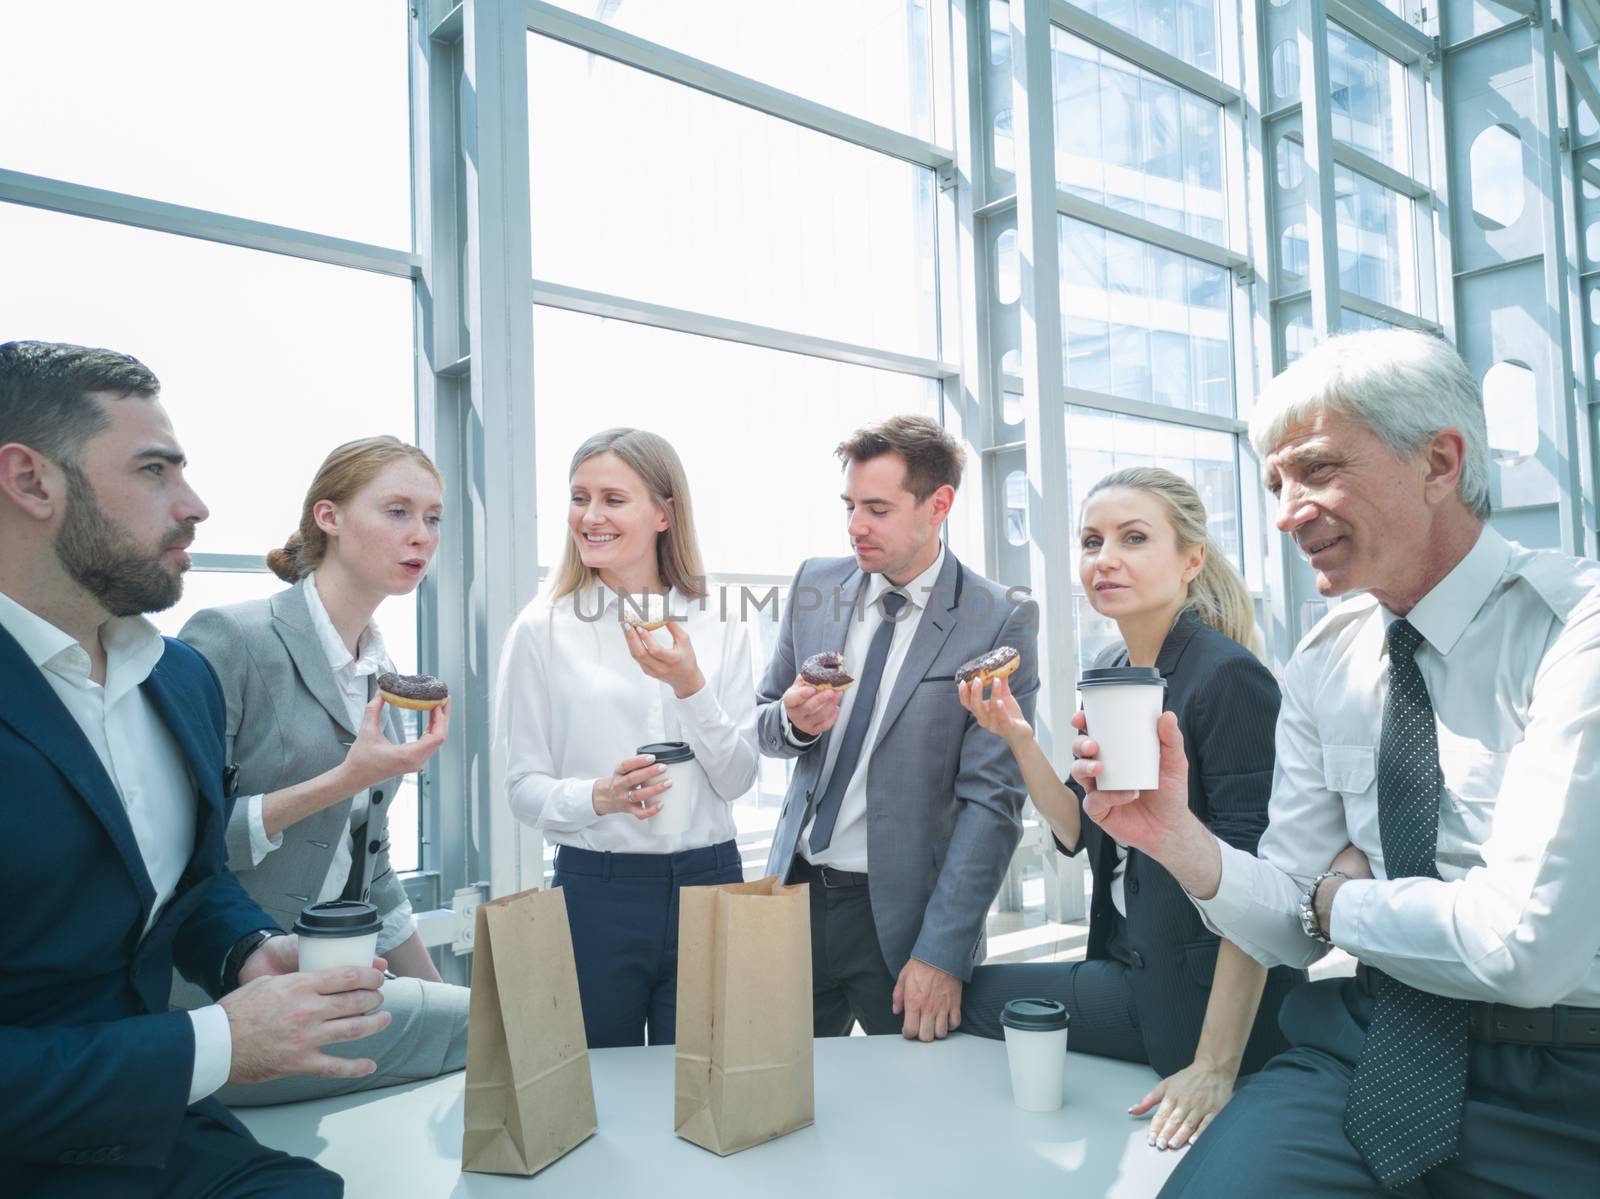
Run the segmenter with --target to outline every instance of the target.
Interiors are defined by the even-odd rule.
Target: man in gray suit
[[[767,872],[810,885],[815,1034],[846,1035],[858,1019],[869,1035],[894,1032],[931,1042],[959,1026],[962,988],[983,953],[985,918],[1019,840],[1024,789],[1014,760],[1000,739],[981,730],[959,703],[953,675],[962,663],[1004,645],[1022,654],[1011,688],[1030,718],[1035,698],[1037,605],[966,569],[940,542],[960,481],[965,452],[938,424],[904,415],[859,430],[839,446],[852,557],[805,561],[794,578],[777,645],[758,695],[758,737],[764,754],[798,759],[773,842]],[[804,659],[823,651],[842,651],[854,684],[842,691],[810,687],[798,674]]]

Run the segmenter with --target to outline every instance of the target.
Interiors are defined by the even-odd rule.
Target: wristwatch
[[[1326,880],[1332,878],[1348,879],[1348,875],[1340,871],[1328,871],[1314,879],[1302,896],[1299,907],[1299,915],[1302,928],[1306,935],[1323,944],[1332,945],[1331,938],[1322,931],[1316,915],[1315,900],[1319,886]]]
[[[228,994],[239,987],[239,973],[245,963],[261,944],[274,937],[288,935],[279,928],[256,930],[246,934],[237,941],[225,957],[221,973],[221,994]]]

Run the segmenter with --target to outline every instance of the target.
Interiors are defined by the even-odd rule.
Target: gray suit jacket
[[[892,976],[913,956],[966,981],[983,954],[986,916],[1020,837],[1025,792],[1014,757],[1000,737],[983,731],[960,704],[953,677],[958,666],[1002,644],[1018,648],[1023,661],[1009,682],[1024,712],[1031,718],[1037,688],[1037,604],[1027,599],[1012,600],[1003,587],[967,570],[948,551],[937,582],[918,627],[885,705],[876,742],[863,752],[862,765],[867,771],[869,887],[880,946]],[[798,664],[814,653],[842,648],[867,579],[853,558],[808,560],[798,569],[782,619],[778,644],[758,694],[757,734],[763,754],[799,758],[774,837],[767,870],[787,880],[798,840],[816,798],[831,731],[799,751],[783,736],[782,696],[797,675]]]
[[[209,659],[221,682],[226,699],[226,759],[239,767],[238,796],[264,794],[314,778],[340,763],[356,734],[300,590],[293,586],[266,599],[199,611],[185,624],[179,636]],[[227,826],[228,867],[249,894],[282,927],[288,930],[304,906],[315,899],[328,874],[338,838],[350,813],[352,798],[346,798],[283,830],[283,845],[253,867],[247,808],[235,804]],[[404,901],[404,891],[389,865],[387,817],[401,779],[395,778],[372,787],[361,892],[386,916]],[[387,704],[383,711],[384,729],[391,741],[401,742],[405,734]]]

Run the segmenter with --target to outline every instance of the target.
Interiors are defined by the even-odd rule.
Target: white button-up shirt
[[[620,622],[618,596],[596,580],[552,604],[545,593],[528,604],[512,625],[501,656],[495,723],[496,752],[504,755],[507,799],[517,819],[540,828],[551,843],[598,851],[668,854],[736,838],[731,805],[754,784],[759,761],[755,733],[755,692],[746,624],[730,610],[725,619],[715,591],[703,602],[668,593],[668,611],[689,635],[705,685],[687,699],[678,699],[669,685],[646,675],[630,653]],[[696,754],[690,778],[665,793],[664,801],[694,804],[688,828],[677,836],[661,836],[629,813],[595,814],[592,787],[645,743],[686,741]],[[669,634],[664,630],[648,634],[666,644]]]
[[[843,648],[848,671],[858,679],[883,616],[882,598],[889,590],[898,590],[910,600],[897,615],[872,714],[854,773],[847,784],[830,841],[826,849],[813,854],[809,848],[809,834],[815,815],[803,831],[797,847],[809,862],[854,872],[868,872],[867,783],[872,753],[885,708],[943,567],[946,551],[942,546],[932,564],[904,587],[897,588],[879,572],[867,575],[866,593],[851,620]],[[827,790],[859,689],[859,682],[842,693],[838,718],[828,742],[823,770],[818,777],[815,794],[818,803]],[[781,707],[786,730],[794,737],[786,713]]]
[[[357,656],[350,653],[321,600],[311,572],[299,584],[315,630],[335,682],[345,702],[351,729],[360,729],[368,699],[368,678],[394,669],[375,621],[370,621],[357,640]],[[334,840],[334,853],[327,875],[315,901],[337,900],[343,893],[353,868],[353,830],[366,822],[370,808],[370,787],[355,795],[342,833]],[[394,910],[384,914],[376,951],[381,955],[406,941],[418,929],[410,900],[404,899]],[[251,795],[238,801],[247,805],[254,866],[282,845],[282,834],[267,836],[262,813],[263,795]]]
[[[0,623],[39,670],[86,736],[121,800],[155,894],[145,934],[173,894],[195,847],[197,792],[185,758],[169,728],[140,688],[166,651],[161,635],[147,619],[137,616],[110,619],[98,631],[107,659],[105,685],[92,681],[90,655],[74,638],[0,592]],[[231,1070],[231,1031],[226,1013],[217,1004],[190,1011],[196,1046],[189,1100],[193,1104],[221,1087]]]
[[[1600,863],[1600,564],[1509,543],[1487,525],[1473,549],[1406,617],[1425,639],[1414,656],[1434,707],[1444,791],[1440,797],[1436,878],[1387,879],[1379,831],[1376,770],[1389,673],[1384,633],[1394,617],[1367,595],[1339,605],[1302,643],[1285,671],[1269,824],[1255,857],[1222,844],[1222,880],[1215,898],[1197,903],[1215,928],[1263,962],[1305,965],[1325,950],[1302,931],[1296,914],[1302,890],[1350,842],[1369,856],[1375,879],[1344,882],[1332,903],[1331,936],[1336,945],[1407,984],[1448,997],[1540,1007],[1556,1003],[1600,1007]]]

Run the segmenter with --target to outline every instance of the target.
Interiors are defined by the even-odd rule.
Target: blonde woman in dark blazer
[[[306,495],[299,528],[286,545],[267,556],[272,570],[293,586],[269,598],[196,612],[179,636],[206,656],[219,675],[227,703],[227,759],[239,767],[237,795],[226,831],[230,870],[279,927],[289,929],[306,904],[342,897],[371,901],[384,921],[377,948],[397,977],[384,987],[384,1006],[394,1017],[385,1031],[339,1050],[378,1061],[376,1072],[362,1079],[291,1078],[259,1086],[224,1088],[223,1102],[242,1105],[309,1099],[428,1077],[464,1066],[468,991],[444,984],[422,944],[405,892],[390,866],[387,817],[404,776],[420,769],[448,735],[448,704],[431,713],[425,734],[409,744],[396,712],[377,698],[376,676],[392,668],[373,616],[382,599],[414,590],[438,547],[443,483],[424,452],[385,436],[342,445],[327,457]]]
[[[1303,971],[1265,968],[1208,929],[1176,880],[1152,858],[1120,846],[1081,813],[1081,797],[1060,780],[1002,679],[987,698],[965,687],[961,699],[983,727],[1006,739],[1018,761],[1031,797],[1066,854],[1087,850],[1094,878],[1087,961],[1070,963],[998,964],[977,969],[963,1005],[963,1031],[1000,1037],[999,1013],[1007,999],[1043,995],[1068,1007],[1070,1050],[1149,1063],[1163,1078],[1129,1110],[1134,1115],[1153,1111],[1149,1140],[1160,1149],[1181,1147],[1200,1134],[1231,1097],[1238,1074],[1253,1072],[1285,1045],[1275,1019],[1284,994],[1304,979]],[[1079,530],[1080,580],[1095,610],[1116,620],[1124,641],[1097,656],[1093,667],[1155,666],[1166,680],[1165,707],[1176,714],[1191,756],[1189,805],[1219,838],[1252,853],[1266,826],[1280,689],[1257,655],[1253,608],[1243,582],[1208,536],[1203,504],[1191,484],[1167,470],[1133,467],[1096,482],[1084,504]]]

